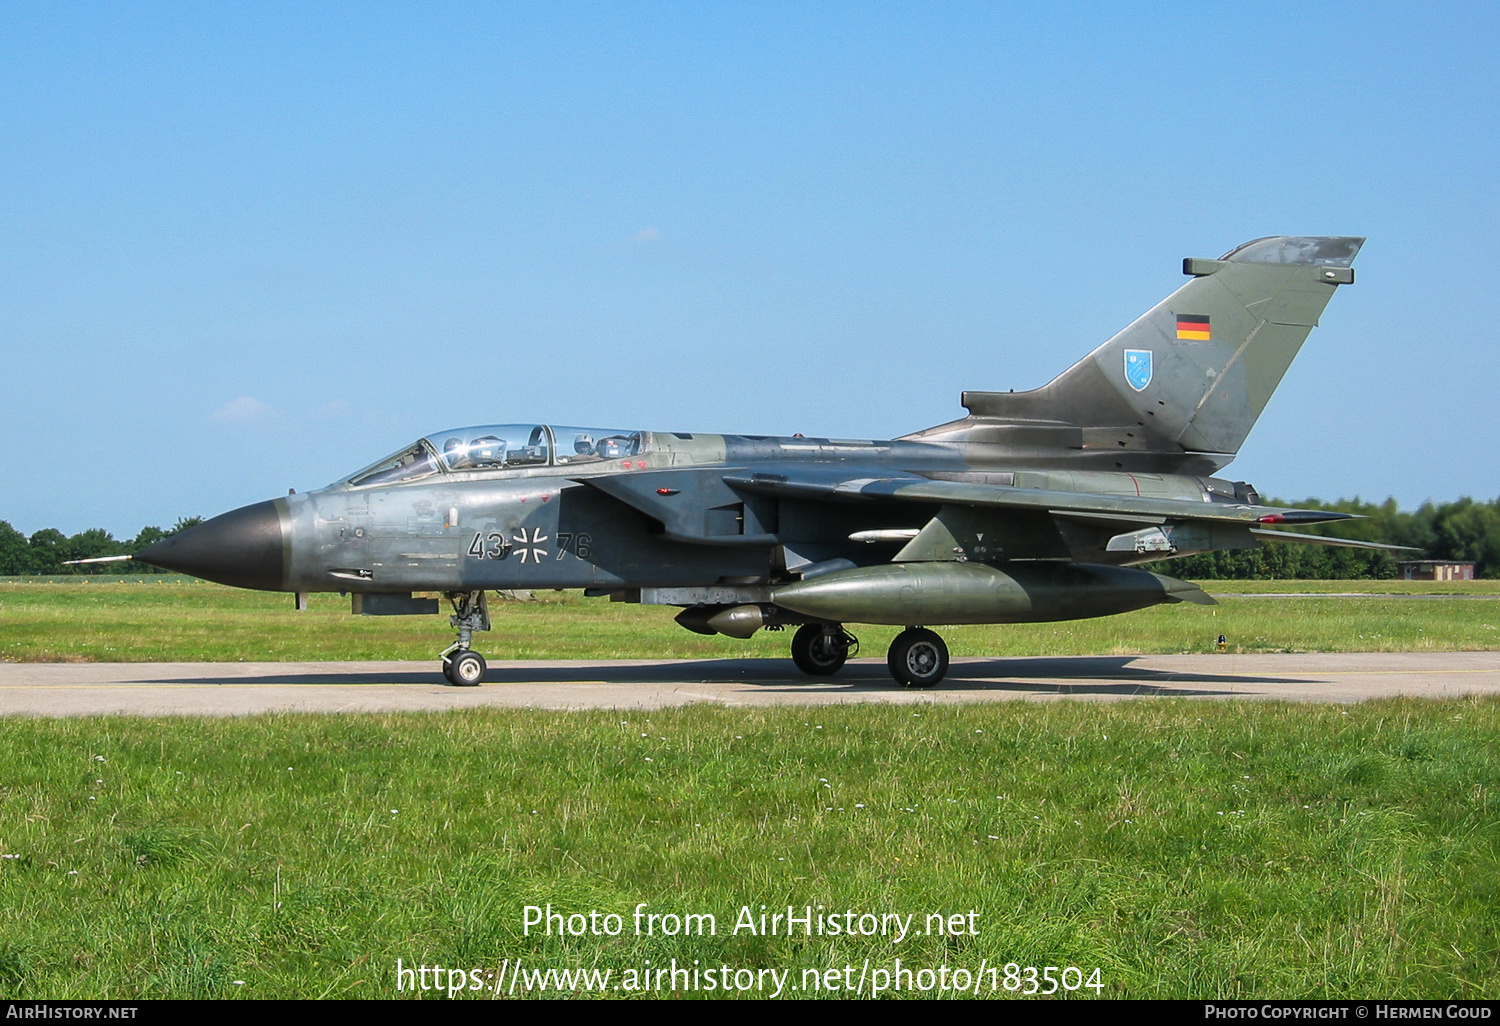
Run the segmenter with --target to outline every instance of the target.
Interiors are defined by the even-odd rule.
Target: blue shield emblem
[[[1125,368],[1124,368],[1126,381],[1132,389],[1139,392],[1145,389],[1149,384],[1152,378],[1152,351],[1128,349],[1124,351]]]

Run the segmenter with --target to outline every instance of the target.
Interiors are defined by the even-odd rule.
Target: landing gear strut
[[[482,656],[469,648],[473,631],[488,631],[490,627],[485,591],[477,591],[449,593],[448,597],[453,604],[454,615],[450,616],[450,624],[458,630],[458,639],[441,653],[442,672],[447,680],[455,686],[476,686],[482,682],[488,667]]]
[[[888,665],[891,673],[897,682],[907,686],[924,687],[935,685],[945,676],[949,663],[948,648],[940,636],[925,628],[909,627],[898,635],[891,644],[888,654]]]
[[[824,623],[802,625],[794,635],[792,642],[792,655],[794,662],[800,670],[809,675],[820,676],[832,675],[842,668],[849,657],[858,652],[858,640],[842,628],[842,624]]]

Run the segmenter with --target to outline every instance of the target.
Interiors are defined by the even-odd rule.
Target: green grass
[[[518,957],[531,967],[624,969],[678,963],[801,971],[855,966],[977,969],[986,963],[1100,968],[1105,997],[1491,997],[1500,972],[1500,702],[1377,702],[1350,708],[1175,701],[749,710],[703,706],[639,714],[488,710],[434,715],[188,719],[0,720],[0,993],[9,998],[394,997],[396,960],[491,971]],[[909,939],[731,936],[736,910],[763,904],[881,913],[977,912],[978,936]],[[621,937],[523,937],[522,906],[549,904],[564,912],[617,912],[626,918]],[[629,913],[641,901],[657,912],[714,913],[717,937],[632,937]]]
[[[249,661],[430,659],[452,639],[445,617],[357,617],[349,615],[347,597],[313,594],[308,612],[294,612],[290,595],[245,591],[173,577],[155,581],[64,578],[43,582],[0,582],[0,661]],[[1221,633],[1237,652],[1486,650],[1500,647],[1500,598],[1500,582],[1294,582],[1209,582],[1209,590],[1229,597],[1235,592],[1368,590],[1368,596],[1276,599],[1224,597],[1216,608],[1177,603],[1113,617],[1062,623],[943,628],[954,656],[1177,653],[1210,651]],[[494,602],[492,632],[476,639],[476,647],[493,659],[786,657],[788,634],[762,631],[748,641],[692,634],[672,622],[676,609],[585,599],[576,593],[542,592],[537,602]],[[897,629],[854,625],[865,655],[883,653]],[[1403,594],[1453,594],[1461,597],[1426,600],[1390,596],[1387,591]]]
[[[1204,589],[1214,594],[1275,593],[1302,593],[1440,596],[1457,597],[1500,596],[1500,580],[1486,580],[1436,582],[1393,579],[1343,580],[1211,580],[1199,582]]]
[[[522,959],[527,968],[630,970],[678,963],[791,972],[854,967],[975,970],[1009,963],[1099,968],[1105,997],[1491,997],[1500,975],[1499,701],[1397,701],[1343,707],[1162,701],[749,710],[700,706],[641,714],[484,710],[438,715],[0,721],[0,996],[8,998],[395,997],[396,961],[493,972]],[[439,617],[359,618],[336,596],[314,596],[310,612],[294,613],[289,598],[175,579],[0,582],[0,650],[8,660],[430,659],[450,633]],[[1219,632],[1239,651],[1494,649],[1500,612],[1493,583],[1211,582],[1212,592],[1396,590],[1474,596],[1428,601],[1400,597],[1236,599],[1063,624],[945,629],[955,655],[1207,651]],[[748,642],[694,635],[671,623],[672,610],[545,594],[539,603],[501,603],[482,649],[496,658],[785,656],[786,634],[762,633]],[[762,906],[909,914],[977,912],[978,936],[916,937],[897,947],[878,938],[733,936],[736,912]],[[625,918],[621,937],[523,937],[522,907],[549,904],[565,913],[614,912]],[[650,911],[715,914],[717,936],[633,937],[630,912],[642,901]],[[868,655],[882,651],[890,629],[858,628]]]

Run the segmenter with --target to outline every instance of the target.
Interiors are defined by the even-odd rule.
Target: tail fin
[[[1064,424],[1085,429],[1137,427],[1159,446],[1191,452],[1236,454],[1338,285],[1353,283],[1352,261],[1365,239],[1352,237],[1270,237],[1246,243],[1217,260],[1187,259],[1182,267],[1193,279],[1045,387],[1024,393],[964,392],[963,403],[975,418],[992,422]]]

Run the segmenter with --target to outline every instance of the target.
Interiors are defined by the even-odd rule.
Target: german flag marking
[[[1208,315],[1201,315],[1179,314],[1176,319],[1176,336],[1178,340],[1190,340],[1211,341],[1210,319]]]

